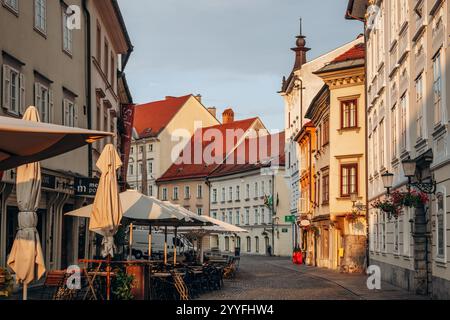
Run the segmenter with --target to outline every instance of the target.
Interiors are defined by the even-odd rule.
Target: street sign
[[[290,216],[285,216],[285,222],[288,223],[295,223],[296,219],[296,216],[294,215],[288,215]]]
[[[75,178],[75,194],[78,196],[90,196],[94,197],[96,194],[99,182],[99,179],[93,178],[94,179],[88,178]]]

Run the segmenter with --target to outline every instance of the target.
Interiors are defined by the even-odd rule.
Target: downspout
[[[88,8],[87,4],[88,0],[83,0],[83,8],[86,21],[86,72],[87,94],[87,99],[86,103],[87,111],[87,123],[88,129],[92,129],[92,97],[91,62],[91,17]],[[92,156],[93,150],[92,144],[88,144],[88,176],[92,178],[93,172],[93,160]]]
[[[366,268],[369,268],[370,264],[370,233],[369,222],[370,218],[369,213],[369,186],[368,177],[369,163],[368,154],[369,156],[368,149],[368,117],[367,106],[369,102],[368,89],[367,91],[368,85],[368,80],[367,73],[368,75],[367,60],[367,34],[366,25],[364,22],[364,36],[365,58],[365,89],[364,87],[365,95],[365,113],[364,111],[365,117],[365,142],[364,140],[365,148],[365,168],[366,166],[365,175],[366,175],[365,179],[366,191],[365,189],[366,197]]]

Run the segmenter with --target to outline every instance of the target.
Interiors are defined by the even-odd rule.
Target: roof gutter
[[[125,37],[128,46],[128,50],[127,53],[123,56],[122,57],[122,73],[125,68],[128,62],[132,52],[134,51],[134,47],[132,43],[128,32],[126,26],[125,22],[118,3],[117,0],[112,0],[112,4],[113,6],[118,19],[123,33]]]

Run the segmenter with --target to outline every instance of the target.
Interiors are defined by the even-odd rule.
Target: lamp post
[[[382,179],[384,187],[387,191],[387,194],[390,195],[390,191],[393,185],[393,182],[394,174],[387,172],[383,174],[382,175]]]

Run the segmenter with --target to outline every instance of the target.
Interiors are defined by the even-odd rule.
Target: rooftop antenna
[[[298,19],[300,20],[300,36],[302,36],[302,18]]]

